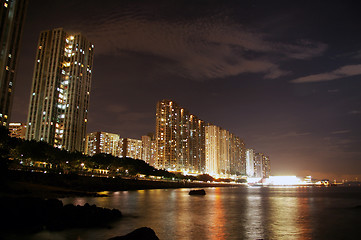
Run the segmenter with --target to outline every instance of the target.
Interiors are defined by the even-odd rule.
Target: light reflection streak
[[[176,201],[177,203],[174,210],[174,213],[176,213],[174,217],[176,221],[174,225],[174,231],[176,232],[176,236],[182,236],[183,234],[184,229],[188,229],[190,234],[192,232],[192,228],[194,224],[193,219],[190,218],[194,216],[195,215],[191,214],[190,215],[191,209],[190,209],[192,202],[191,204],[191,199],[187,192],[181,191],[177,191],[178,194],[177,195],[173,201],[177,200]],[[176,193],[176,191],[173,191],[173,193]],[[192,239],[189,236],[188,239]]]
[[[226,239],[225,232],[225,222],[226,222],[222,200],[222,194],[220,188],[215,188],[214,195],[214,199],[213,203],[212,212],[214,214],[210,214],[211,219],[210,220],[211,227],[209,227],[211,233],[210,235],[210,239],[215,240],[221,240]]]
[[[310,234],[310,230],[304,221],[299,220],[303,218],[308,217],[307,200],[298,197],[294,195],[297,191],[296,187],[291,189],[278,189],[281,191],[275,195],[269,198],[271,208],[270,209],[270,239],[308,239],[305,235]]]
[[[262,223],[262,210],[263,210],[261,194],[260,195],[261,188],[248,188],[247,199],[246,216],[245,227],[246,231],[245,236],[246,234],[247,239],[264,239],[264,227]]]
[[[311,239],[312,233],[312,228],[310,223],[308,220],[310,217],[309,210],[309,199],[307,198],[300,198],[299,196],[298,200],[299,212],[297,221],[298,223],[298,227],[301,235],[306,237],[304,237],[305,240],[307,235],[308,236],[307,239]]]

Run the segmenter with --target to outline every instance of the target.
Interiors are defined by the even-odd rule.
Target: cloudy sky
[[[198,117],[230,131],[244,140],[247,147],[268,154],[271,160],[272,175],[284,174],[311,175],[320,178],[361,179],[361,13],[361,4],[356,1],[261,1],[254,0],[230,1],[187,1],[183,0],[147,1],[130,0],[126,1],[62,1],[32,0],[29,5],[18,70],[12,120],[26,122],[36,47],[40,31],[60,27],[69,32],[82,32],[95,46],[95,52],[88,131],[103,131],[117,133],[124,137],[138,138],[142,135],[155,131],[155,103],[162,99],[172,99]]]

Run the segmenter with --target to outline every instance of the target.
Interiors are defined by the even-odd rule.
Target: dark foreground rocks
[[[61,230],[69,228],[105,227],[112,221],[119,219],[122,215],[120,211],[116,209],[110,209],[98,207],[94,205],[85,204],[84,206],[75,206],[71,204],[63,206],[62,200],[54,199],[28,198],[0,198],[0,222],[1,220],[0,230],[7,232],[12,231],[28,233],[29,232],[37,232],[45,229],[53,231],[56,230]]]
[[[109,240],[159,240],[159,239],[156,235],[153,229],[146,227],[141,227],[143,228],[139,228],[128,234],[127,235],[110,238]]]

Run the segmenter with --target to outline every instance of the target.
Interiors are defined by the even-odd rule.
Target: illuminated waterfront
[[[59,232],[43,232],[26,238],[27,239],[106,239],[124,234],[136,228],[146,226],[153,228],[160,239],[357,239],[360,235],[360,208],[353,208],[361,204],[361,188],[331,187],[236,187],[234,188],[216,188],[206,189],[207,195],[203,196],[188,196],[189,189],[172,189],[129,191],[111,193],[109,197],[98,198],[88,197],[71,198],[63,199],[64,204],[70,203],[82,205],[87,202],[101,207],[116,208],[120,209],[125,216],[119,221],[114,223],[110,229],[76,229]]]

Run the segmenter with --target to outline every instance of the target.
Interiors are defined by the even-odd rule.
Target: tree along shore
[[[54,197],[59,198],[63,197],[88,195],[95,196],[104,196],[98,192],[111,191],[123,191],[132,190],[155,189],[180,188],[195,188],[218,187],[223,187],[242,186],[238,184],[197,182],[182,180],[177,181],[165,180],[147,180],[131,178],[107,177],[98,177],[84,176],[73,174],[62,174],[20,171],[15,171],[9,170],[6,179],[2,184],[3,185],[0,189],[0,195],[12,195],[42,197]]]

